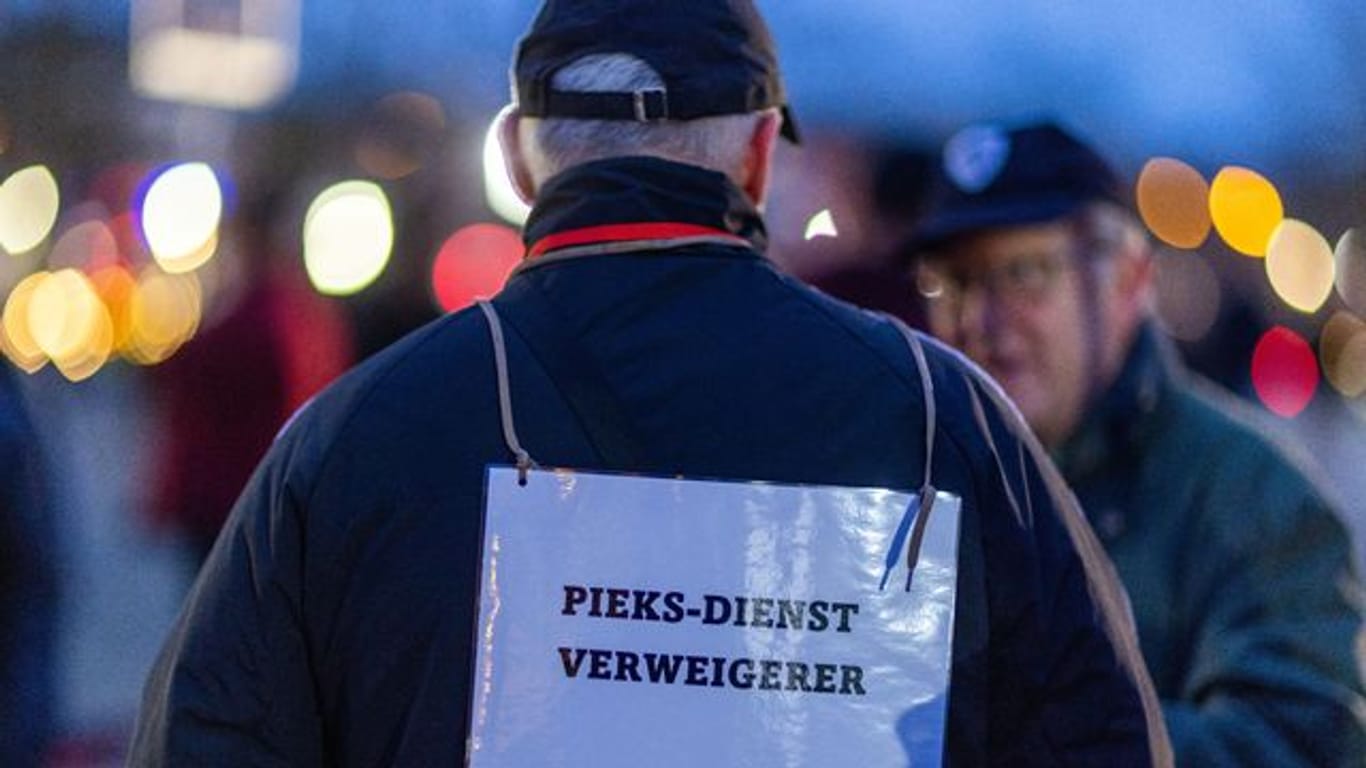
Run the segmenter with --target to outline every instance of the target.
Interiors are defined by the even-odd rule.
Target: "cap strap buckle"
[[[632,92],[634,116],[637,122],[663,121],[668,119],[668,106],[667,91],[661,88],[646,88]]]

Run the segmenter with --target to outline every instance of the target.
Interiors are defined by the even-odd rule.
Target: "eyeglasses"
[[[1075,268],[1074,260],[1063,253],[1033,253],[1011,258],[1004,263],[982,270],[965,270],[954,264],[952,258],[940,255],[921,258],[916,265],[915,282],[918,292],[932,305],[952,309],[960,308],[964,297],[970,290],[979,290],[996,301],[1012,307],[1037,305],[1051,295],[1062,275]]]

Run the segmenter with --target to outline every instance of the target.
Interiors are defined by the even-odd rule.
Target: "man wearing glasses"
[[[1360,765],[1363,757],[1363,682],[1355,650],[1362,623],[1360,589],[1347,533],[1327,499],[1232,401],[1180,369],[1153,323],[1150,298],[1154,267],[1152,250],[1115,174],[1097,154],[1055,125],[1036,125],[1008,131],[988,126],[968,127],[946,144],[927,210],[911,244],[915,285],[925,300],[929,329],[963,351],[1001,382],[1073,486],[1130,592],[1144,655],[1155,680],[1179,765],[1238,766]]]

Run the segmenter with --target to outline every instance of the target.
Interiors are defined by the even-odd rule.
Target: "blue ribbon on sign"
[[[903,549],[906,549],[907,576],[905,590],[910,591],[915,568],[917,564],[927,522],[934,503],[936,491],[933,487],[927,484],[918,495],[913,495],[899,524],[885,559],[884,571],[878,591],[885,591],[886,585]]]

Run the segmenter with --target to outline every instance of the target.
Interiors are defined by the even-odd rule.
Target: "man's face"
[[[1094,371],[1087,325],[1102,318],[1087,318],[1081,262],[1074,246],[1076,237],[1069,221],[988,231],[958,239],[945,249],[922,260],[916,275],[917,287],[927,297],[929,328],[934,335],[965,352],[1002,384],[1045,446],[1055,446],[1066,439],[1082,417]]]

